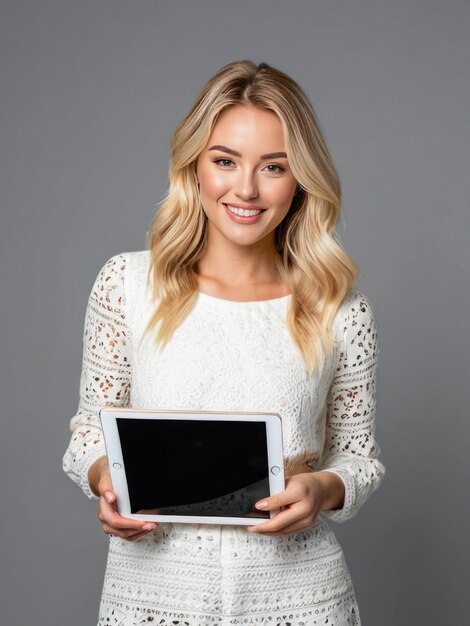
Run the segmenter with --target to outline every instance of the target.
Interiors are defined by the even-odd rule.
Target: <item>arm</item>
[[[106,454],[99,415],[100,408],[104,406],[125,406],[129,404],[131,373],[130,334],[127,324],[125,310],[125,279],[127,263],[126,256],[120,253],[109,259],[100,270],[89,296],[85,317],[83,337],[83,352],[79,403],[77,413],[70,421],[71,438],[63,459],[63,470],[73,481],[79,485],[88,498],[98,500],[98,496],[90,488],[88,472],[93,463]]]
[[[376,374],[379,349],[376,323],[373,309],[368,299],[361,292],[356,292],[351,299],[339,324],[338,363],[327,398],[327,412],[325,442],[323,452],[319,462],[320,472],[330,472],[336,474],[344,483],[344,501],[341,508],[321,511],[324,515],[339,523],[352,518],[381,483],[385,474],[385,466],[378,460],[380,448],[375,439],[376,387]]]

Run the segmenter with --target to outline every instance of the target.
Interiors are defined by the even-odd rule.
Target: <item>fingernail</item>
[[[264,500],[255,504],[256,507],[259,508],[267,508],[268,504],[269,503],[265,500]]]
[[[151,524],[146,524],[142,527],[143,529],[144,530],[153,530],[155,526]]]
[[[106,492],[105,494],[105,498],[108,503],[110,503],[112,502],[114,498],[112,493],[110,492]]]

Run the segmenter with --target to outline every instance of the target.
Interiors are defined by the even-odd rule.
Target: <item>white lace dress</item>
[[[72,435],[63,459],[63,469],[88,497],[97,501],[87,482],[88,467],[105,452],[98,411],[102,405],[161,409],[242,410],[276,412],[282,416],[285,470],[306,462],[312,469],[335,472],[345,483],[345,502],[342,509],[322,512],[310,528],[290,535],[267,536],[249,533],[244,526],[164,523],[135,543],[111,536],[98,620],[100,626],[172,625],[203,626],[267,625],[274,626],[343,626],[360,624],[359,610],[345,556],[327,520],[343,522],[353,517],[382,481],[386,470],[378,458],[381,450],[375,440],[375,389],[378,343],[373,308],[364,295],[357,290],[345,299],[335,321],[336,351],[322,373],[308,376],[283,322],[291,295],[264,301],[236,302],[199,293],[196,305],[163,352],[156,358],[148,342],[138,351],[138,343],[152,309],[146,282],[150,253],[145,250],[114,255],[102,266],[91,291],[86,312],[83,340],[83,361],[78,412],[70,421]]]

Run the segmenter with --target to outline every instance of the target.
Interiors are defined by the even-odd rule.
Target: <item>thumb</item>
[[[109,473],[106,468],[102,473],[100,478],[99,485],[99,491],[101,495],[103,495],[107,502],[110,503],[114,502],[116,498],[115,494],[113,490],[111,479]]]
[[[263,499],[255,503],[255,507],[262,510],[268,510],[280,508],[285,505],[292,503],[292,496],[289,497],[285,490],[279,493]]]
[[[111,491],[110,490],[106,490],[103,495],[108,503],[110,503],[114,502],[115,498],[115,494]]]

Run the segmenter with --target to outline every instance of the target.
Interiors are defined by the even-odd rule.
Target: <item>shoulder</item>
[[[341,336],[342,346],[346,357],[350,365],[357,369],[370,364],[376,362],[380,349],[378,339],[376,319],[375,311],[371,301],[362,291],[355,290],[347,299],[344,303],[344,307],[342,321]]]
[[[375,309],[370,299],[363,292],[356,289],[351,291],[344,299],[338,311],[336,323],[336,336],[339,343],[348,351],[356,352],[361,351],[367,355],[375,357],[379,350]]]
[[[341,312],[341,319],[343,324],[349,329],[360,326],[363,324],[370,323],[375,320],[375,312],[371,301],[362,291],[356,290],[352,290],[348,295],[343,302],[340,308]]]
[[[119,282],[123,283],[127,275],[131,273],[133,269],[141,265],[147,265],[149,258],[149,250],[140,250],[138,251],[128,251],[118,253],[107,259],[101,267],[97,276],[96,281],[102,283],[114,282]]]
[[[124,307],[126,300],[126,292],[131,274],[140,266],[145,265],[148,261],[148,257],[149,251],[144,250],[140,251],[128,251],[118,253],[108,258],[101,266],[95,278],[90,297],[100,303],[108,306],[108,308],[117,307]]]

